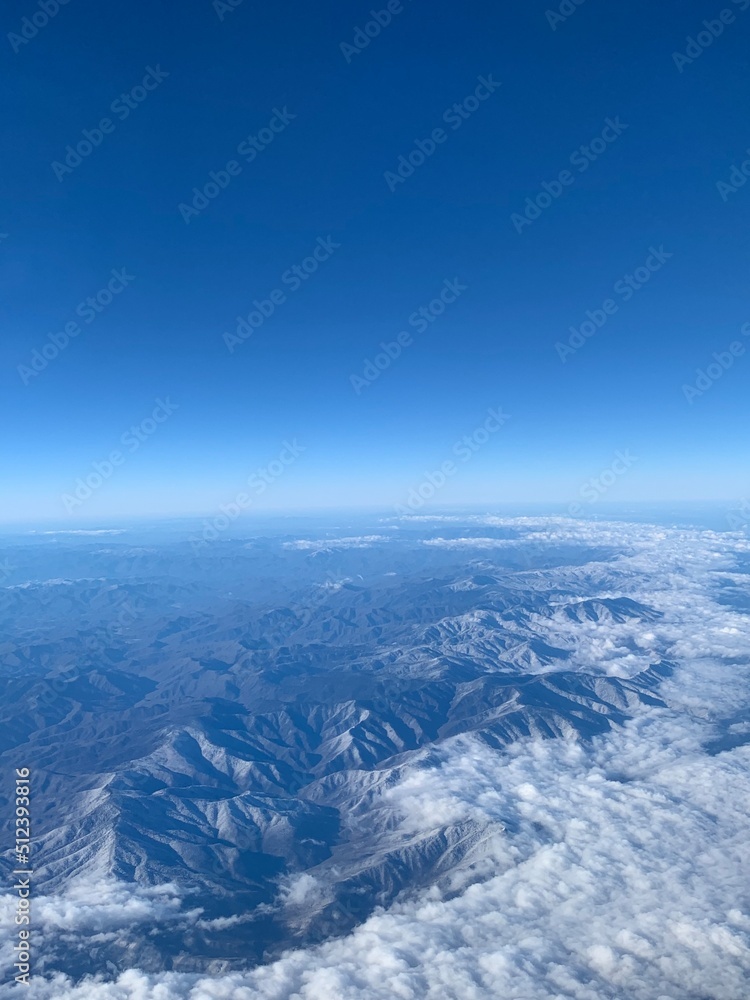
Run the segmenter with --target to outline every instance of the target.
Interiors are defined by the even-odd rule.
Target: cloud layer
[[[214,978],[126,973],[114,983],[36,984],[29,994],[37,1000],[219,1000],[327,1000],[331,997],[479,1000],[487,996],[596,1000],[610,995],[645,1000],[692,997],[738,1000],[750,975],[750,957],[747,883],[741,876],[746,847],[750,752],[745,748],[710,758],[699,750],[706,725],[690,725],[668,712],[660,712],[589,748],[559,741],[517,747],[505,758],[472,739],[460,738],[447,747],[441,768],[412,773],[393,794],[394,811],[414,829],[441,825],[447,816],[480,814],[498,826],[489,846],[496,875],[448,900],[435,890],[374,916],[351,935],[318,948],[293,953],[250,974]]]
[[[705,531],[528,519],[493,519],[551,546],[564,542],[618,547],[620,558],[555,570],[567,589],[580,582],[580,600],[627,596],[663,613],[656,621],[571,620],[562,603],[542,620],[549,642],[570,650],[573,664],[582,669],[629,674],[664,656],[676,664],[675,674],[660,690],[669,708],[652,708],[619,729],[586,744],[567,740],[521,741],[498,753],[476,737],[462,736],[443,743],[436,758],[406,770],[398,783],[382,792],[379,806],[390,811],[390,824],[407,838],[467,820],[483,826],[480,864],[465,879],[401,898],[390,910],[377,912],[348,936],[291,953],[250,972],[208,976],[128,970],[113,981],[35,980],[27,995],[34,1000],[282,1000],[484,1000],[487,996],[519,1000],[686,1000],[740,1000],[750,979],[750,890],[747,878],[748,809],[750,798],[750,743],[711,756],[705,749],[750,702],[750,632],[748,619],[725,601],[726,586],[748,592],[744,563],[749,547],[743,536]],[[124,918],[161,924],[201,918],[179,911],[179,897],[172,886],[153,891],[104,882],[95,889],[83,882],[61,897],[36,902],[35,925],[39,942],[58,942],[63,923],[72,933],[117,934]],[[323,889],[306,874],[283,888],[284,903],[297,906]]]

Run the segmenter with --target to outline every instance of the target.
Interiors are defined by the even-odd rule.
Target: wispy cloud
[[[363,536],[346,537],[320,540],[312,539],[300,539],[282,543],[282,547],[289,550],[300,550],[314,552],[330,551],[342,549],[367,548],[389,541],[389,537],[382,535],[369,535]]]

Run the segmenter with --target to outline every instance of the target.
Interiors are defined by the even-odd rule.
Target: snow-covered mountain
[[[523,754],[546,754],[545,744],[598,749],[635,727],[680,714],[702,728],[702,755],[741,752],[750,736],[743,713],[750,645],[738,595],[747,594],[747,544],[741,537],[696,529],[470,516],[463,519],[394,519],[297,536],[275,533],[196,546],[174,536],[146,546],[120,536],[16,540],[7,550],[14,571],[0,591],[1,743],[5,771],[28,762],[34,771],[35,895],[42,903],[37,976],[116,977],[133,966],[146,975],[247,975],[255,965],[271,970],[291,946],[314,949],[417,899],[461,900],[529,857],[527,818],[515,803],[497,804],[497,778],[479,793],[441,795],[439,777],[467,748],[502,774]],[[706,696],[705,663],[733,678],[734,700]],[[539,827],[539,850],[561,835]],[[631,782],[626,762],[606,780]]]

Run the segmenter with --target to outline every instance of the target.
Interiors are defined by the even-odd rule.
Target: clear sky
[[[4,14],[5,115],[0,260],[3,300],[0,381],[4,436],[2,521],[213,511],[246,491],[256,508],[399,504],[449,462],[439,502],[577,501],[593,476],[611,501],[736,498],[747,495],[748,376],[750,187],[733,167],[750,158],[747,74],[750,1],[711,3],[694,0],[508,4],[425,2],[295,4],[120,2],[39,6],[27,0]],[[255,327],[246,339],[237,336],[238,315]]]

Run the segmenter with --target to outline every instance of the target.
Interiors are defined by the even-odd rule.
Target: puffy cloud
[[[84,878],[72,881],[66,891],[58,896],[45,896],[35,901],[35,918],[45,930],[64,930],[70,933],[91,932],[95,933],[116,930],[147,922],[165,922],[176,918],[186,920],[186,914],[180,912],[181,900],[178,888],[170,883],[153,887],[133,885],[104,878],[96,880]]]
[[[319,894],[320,890],[318,880],[312,876],[306,873],[302,873],[290,879],[282,888],[282,897],[285,904],[289,906],[297,906],[302,904],[309,900],[311,896]]]
[[[107,943],[119,940],[138,929],[148,932],[155,926],[161,928],[169,926],[187,928],[197,921],[202,910],[183,910],[181,893],[176,885],[143,886],[119,881],[101,874],[92,873],[78,876],[69,882],[65,889],[56,894],[39,894],[34,891],[34,875],[31,879],[32,904],[30,925],[33,963],[36,968],[43,962],[56,962],[60,967],[69,964],[71,956]],[[10,894],[0,897],[0,918],[5,928],[13,928],[16,898]],[[13,949],[16,939],[6,932],[0,943],[0,959],[5,969],[12,969],[15,959]],[[31,989],[31,994],[40,990],[43,996],[56,996],[54,984],[62,980],[55,979],[44,983],[39,978]],[[83,997],[91,986],[81,986]],[[74,989],[68,982],[63,990]]]

